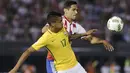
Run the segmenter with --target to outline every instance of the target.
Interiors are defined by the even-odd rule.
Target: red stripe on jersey
[[[67,21],[65,20],[64,28],[67,29]]]
[[[64,16],[65,19],[70,23],[69,19],[66,19],[68,18]]]
[[[76,24],[73,24],[73,27],[76,28]]]
[[[72,34],[71,23],[70,25],[70,34]]]

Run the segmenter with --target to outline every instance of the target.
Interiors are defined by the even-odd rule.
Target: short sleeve
[[[81,25],[77,23],[77,32],[75,33],[79,34],[86,33],[86,31]]]
[[[31,46],[36,50],[38,50],[43,47],[47,45],[47,39],[44,34]]]

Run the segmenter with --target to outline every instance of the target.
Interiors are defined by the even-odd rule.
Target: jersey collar
[[[51,31],[49,28],[48,31],[50,34],[56,34],[64,30],[64,26],[60,31],[56,33]]]

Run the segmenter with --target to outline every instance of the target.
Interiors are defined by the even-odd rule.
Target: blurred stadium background
[[[77,1],[80,8],[79,13],[80,11],[79,17],[78,15],[77,21],[87,30],[94,28],[97,28],[99,31],[94,35],[96,36],[107,40],[114,46],[115,50],[116,51],[110,52],[106,51],[103,46],[104,45],[98,44],[100,45],[91,45],[89,42],[80,40],[81,39],[75,40],[74,40],[72,45],[75,52],[79,61],[88,72],[89,73],[130,73],[130,7],[130,0],[74,0]],[[64,0],[0,0],[0,73],[7,72],[13,68],[21,54],[33,43],[39,38],[42,33],[41,32],[41,28],[46,24],[46,20],[45,19],[47,14],[50,10],[54,10],[59,11],[63,14],[63,6]],[[43,49],[41,51],[34,53],[25,61],[23,65],[20,69],[19,71],[28,71],[24,73],[46,73],[46,71],[45,64],[47,51]],[[119,16],[123,19],[125,25],[123,31],[117,33],[111,32],[106,28],[106,23],[109,18],[114,15]]]

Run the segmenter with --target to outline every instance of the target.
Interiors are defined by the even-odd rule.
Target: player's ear
[[[65,14],[68,10],[67,8],[64,8],[64,9]]]
[[[54,27],[55,25],[55,23],[53,23],[52,22],[51,27]]]

